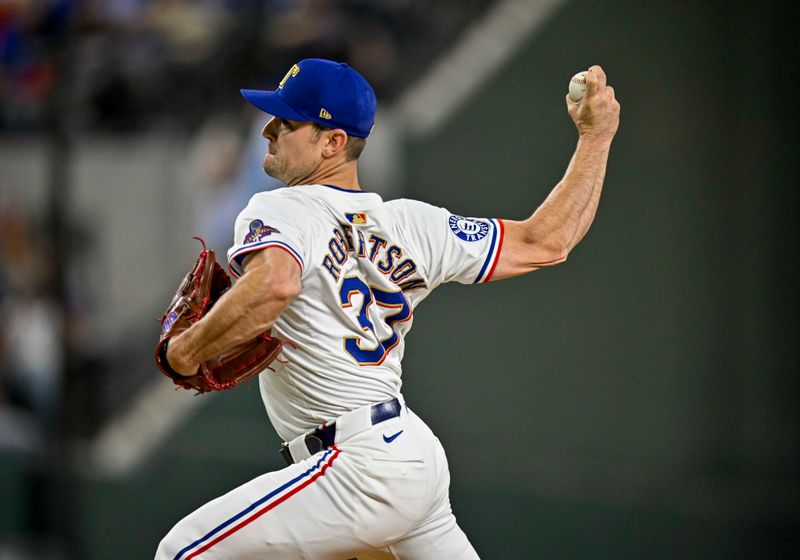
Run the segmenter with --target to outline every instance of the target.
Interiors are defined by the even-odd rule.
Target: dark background
[[[470,215],[525,218],[561,176],[576,138],[562,104],[564,69],[601,63],[622,104],[621,125],[611,153],[603,198],[593,228],[563,266],[486,287],[441,289],[418,313],[405,361],[406,394],[447,444],[453,473],[455,510],[480,551],[488,557],[780,558],[798,554],[798,450],[797,257],[796,98],[784,88],[792,30],[797,13],[774,3],[710,3],[572,2],[511,61],[471,104],[433,139],[410,149],[410,194]]]

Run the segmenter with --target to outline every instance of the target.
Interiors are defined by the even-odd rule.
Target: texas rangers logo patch
[[[261,220],[256,219],[251,222],[249,226],[249,232],[245,237],[244,244],[252,243],[260,240],[274,233],[281,233],[278,229],[264,224]]]
[[[367,223],[367,214],[364,212],[346,212],[345,215],[346,219],[351,223],[357,225],[362,225]]]
[[[459,238],[465,241],[472,242],[478,241],[484,238],[489,232],[489,225],[482,221],[472,218],[467,218],[462,216],[452,215],[449,219],[449,226],[452,232]]]

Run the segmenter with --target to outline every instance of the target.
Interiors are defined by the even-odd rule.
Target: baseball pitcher
[[[576,150],[562,180],[528,219],[520,221],[467,217],[413,199],[385,201],[359,184],[357,161],[375,122],[376,96],[365,79],[346,64],[307,58],[292,67],[274,91],[241,90],[247,101],[271,116],[262,130],[268,146],[263,163],[264,171],[289,187],[255,195],[237,218],[226,267],[238,280],[233,284],[210,252],[204,250],[162,319],[162,334],[157,351],[158,366],[180,386],[200,391],[226,389],[255,374],[269,419],[285,443],[281,452],[288,466],[253,479],[186,516],[160,541],[156,560],[225,559],[392,559],[446,560],[479,558],[450,510],[448,465],[443,446],[421,418],[403,400],[401,380],[405,336],[412,326],[415,310],[434,288],[445,282],[482,283],[512,277],[561,263],[586,234],[598,206],[610,147],[618,126],[620,106],[602,68],[593,65],[586,74],[586,92],[580,103],[567,98],[567,109],[579,132]]]

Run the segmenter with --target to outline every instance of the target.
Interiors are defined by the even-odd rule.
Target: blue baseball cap
[[[373,89],[361,75],[346,64],[323,59],[305,59],[291,67],[275,91],[241,89],[241,93],[251,104],[265,112],[284,119],[303,122],[312,121],[330,128],[339,128],[353,136],[367,138],[373,126],[377,102]]]

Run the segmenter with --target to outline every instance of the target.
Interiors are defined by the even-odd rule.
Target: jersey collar
[[[349,193],[366,193],[370,191],[360,190],[352,190],[343,188],[338,186],[326,184],[321,184],[321,186],[327,187],[339,191]]]

